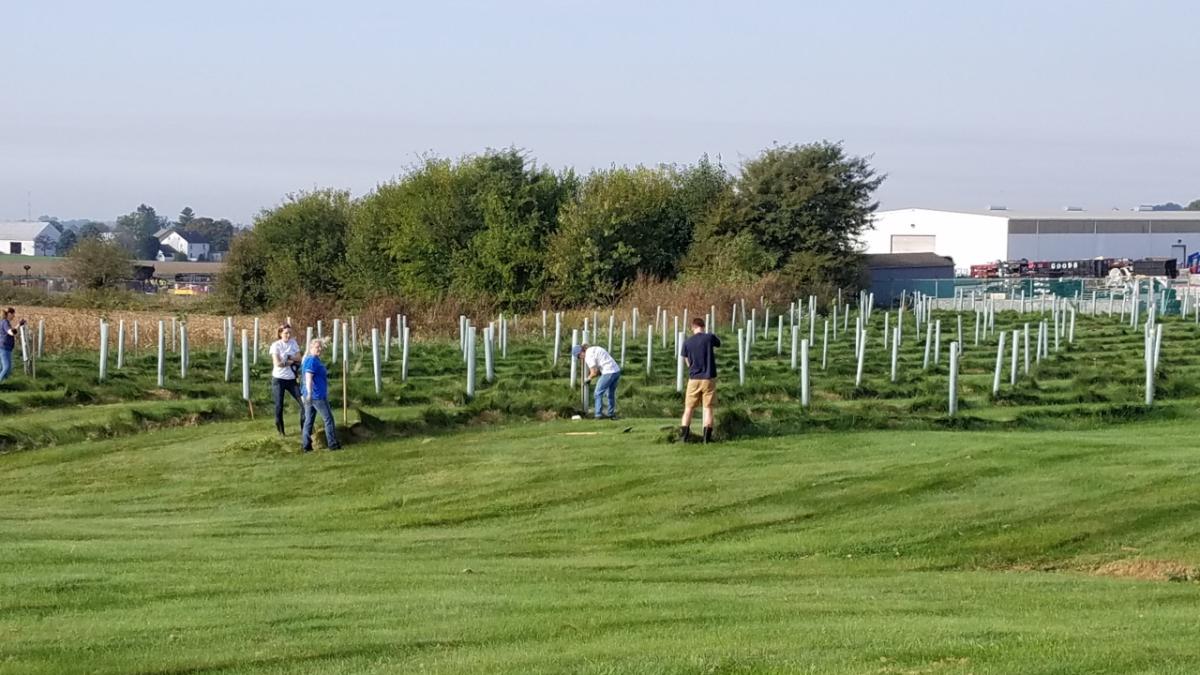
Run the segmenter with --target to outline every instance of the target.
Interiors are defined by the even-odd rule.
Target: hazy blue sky
[[[618,164],[691,162],[706,151],[733,167],[775,141],[843,140],[850,152],[873,155],[876,167],[890,176],[879,194],[884,206],[1057,208],[1069,204],[1098,208],[1200,198],[1200,4],[1192,1],[813,2],[553,1],[468,2],[334,1],[78,2],[0,1],[0,219],[26,216],[26,193],[32,191],[33,215],[112,218],[144,201],[168,215],[189,204],[199,213],[247,221],[288,192],[319,186],[344,186],[359,194],[402,171],[423,151],[455,156],[489,147],[521,146],[545,164],[586,169]]]

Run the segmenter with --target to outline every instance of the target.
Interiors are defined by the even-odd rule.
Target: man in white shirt
[[[621,374],[620,366],[606,350],[601,347],[584,344],[573,348],[572,353],[573,357],[583,359],[587,379],[598,378],[594,387],[595,419],[604,419],[602,412],[602,405],[606,397],[608,405],[608,419],[617,419],[616,390]]]

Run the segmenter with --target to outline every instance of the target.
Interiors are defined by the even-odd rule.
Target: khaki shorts
[[[708,407],[714,406],[717,398],[716,393],[716,380],[708,379],[706,380],[689,380],[687,386],[685,397],[685,406],[694,408],[699,406]]]

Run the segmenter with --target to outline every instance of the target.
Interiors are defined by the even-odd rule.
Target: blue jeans
[[[0,382],[4,381],[10,375],[12,368],[12,349],[0,349]]]
[[[315,418],[314,411],[320,413],[324,423],[326,438],[326,446],[330,449],[336,449],[340,447],[336,439],[333,414],[327,400],[321,399],[312,399],[305,405],[302,432],[302,450],[312,450],[312,444],[311,438]]]
[[[596,382],[594,393],[595,409],[595,417],[601,417],[602,406],[605,396],[607,396],[609,416],[616,416],[617,411],[616,400],[616,389],[621,375],[620,371],[615,373],[601,375]]]

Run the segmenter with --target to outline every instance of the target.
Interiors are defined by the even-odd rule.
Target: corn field
[[[49,353],[74,350],[95,350],[99,348],[99,327],[102,319],[109,321],[114,339],[119,321],[125,321],[128,345],[133,346],[133,324],[137,321],[139,348],[152,349],[156,345],[158,321],[163,320],[168,333],[167,344],[170,345],[171,315],[156,312],[84,310],[58,308],[27,307],[18,309],[17,319],[25,318],[31,340],[35,339],[39,321],[45,321],[44,350]],[[179,321],[187,321],[189,343],[196,348],[211,348],[223,345],[223,316],[205,315],[175,316],[177,326]],[[253,316],[235,316],[236,329],[253,330]],[[262,335],[259,339],[267,339],[269,333],[273,336],[274,327],[266,316],[260,320]]]

